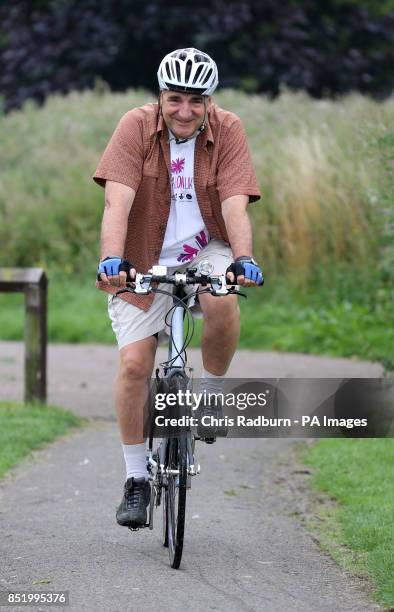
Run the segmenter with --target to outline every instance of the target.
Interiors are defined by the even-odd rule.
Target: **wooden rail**
[[[47,391],[46,386],[47,378],[46,374],[47,366],[47,286],[48,282],[44,270],[40,268],[0,268],[0,292],[24,292],[25,296],[25,383],[24,396],[25,402],[37,401],[46,402]]]

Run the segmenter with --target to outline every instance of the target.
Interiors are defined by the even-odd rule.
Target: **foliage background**
[[[277,96],[283,86],[296,90],[302,89],[317,98],[340,95],[355,90],[381,98],[390,94],[393,85],[394,45],[394,0],[331,0],[321,3],[310,0],[211,0],[189,4],[175,0],[63,0],[4,0],[0,8],[0,86],[6,109],[19,108],[28,97],[41,102],[52,92],[68,92],[92,87],[97,78],[104,80],[114,91],[123,91],[131,87],[142,87],[155,92],[157,67],[164,54],[176,48],[194,46],[212,54],[219,67],[221,86]]]
[[[215,98],[220,105],[239,114],[244,123],[263,197],[259,203],[250,206],[254,229],[255,255],[263,264],[267,281],[262,290],[249,291],[249,300],[240,302],[243,309],[241,347],[260,348],[364,358],[383,362],[387,368],[394,368],[393,282],[394,268],[393,150],[394,98],[379,103],[356,93],[336,101],[315,100],[303,93],[284,92],[275,99],[223,89]],[[144,90],[112,93],[101,88],[95,91],[50,96],[41,108],[28,101],[21,111],[11,112],[0,118],[2,146],[0,150],[0,266],[44,266],[50,276],[49,332],[51,341],[115,341],[105,310],[105,296],[94,288],[94,273],[99,255],[99,231],[103,208],[103,191],[90,180],[99,158],[120,116],[129,109],[155,98]],[[23,332],[23,312],[21,298],[0,295],[0,327],[2,339],[21,339]]]

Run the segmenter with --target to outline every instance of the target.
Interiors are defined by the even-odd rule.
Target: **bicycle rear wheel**
[[[167,465],[168,469],[167,484],[164,503],[165,509],[165,525],[164,527],[167,538],[171,567],[177,569],[180,565],[183,548],[186,506],[187,476],[187,445],[186,434],[181,434],[180,436],[168,439],[168,460]]]

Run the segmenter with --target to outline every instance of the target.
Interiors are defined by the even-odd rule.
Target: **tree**
[[[193,46],[201,48],[213,56],[219,67],[221,86],[239,87],[251,91],[277,95],[282,84],[293,89],[303,89],[316,97],[333,96],[355,90],[383,98],[392,92],[392,67],[394,63],[394,0],[329,0],[321,6],[313,0],[286,0],[280,3],[273,0],[213,0],[190,7],[176,0],[118,0],[115,4],[108,0],[7,0],[0,10],[0,61],[2,66],[0,85],[7,109],[19,107],[27,97],[42,102],[49,93],[92,87],[96,77],[101,77],[116,91],[139,85],[155,91],[157,68],[163,55],[176,47]]]

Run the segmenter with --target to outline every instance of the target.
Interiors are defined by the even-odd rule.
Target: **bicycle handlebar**
[[[135,280],[131,283],[127,283],[127,288],[118,291],[117,295],[124,292],[130,292],[138,294],[147,294],[153,291],[152,283],[162,283],[180,286],[191,285],[200,285],[206,287],[209,283],[210,287],[206,289],[214,296],[220,296],[232,294],[240,295],[246,298],[246,295],[236,290],[233,283],[229,283],[225,274],[219,275],[197,274],[197,268],[188,268],[184,273],[178,272],[168,275],[166,266],[153,266],[151,270],[147,274],[137,273]]]

